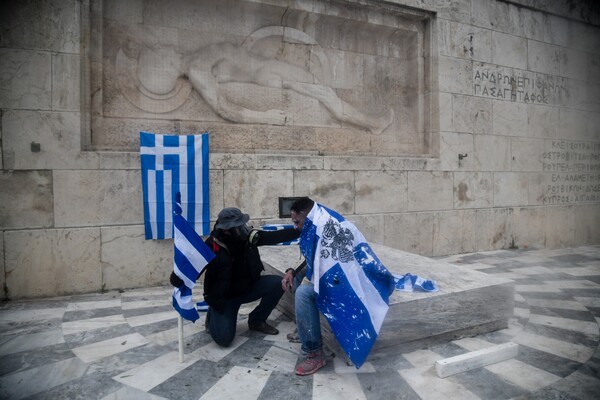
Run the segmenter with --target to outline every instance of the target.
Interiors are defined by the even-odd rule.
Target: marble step
[[[394,274],[412,273],[437,282],[440,291],[434,293],[394,291],[390,299],[390,308],[371,354],[384,353],[391,350],[401,352],[409,351],[452,340],[507,328],[509,318],[513,316],[514,308],[514,285],[513,281],[439,260],[429,258],[380,245],[372,245],[373,250],[385,266]],[[267,273],[283,274],[286,269],[295,267],[301,263],[298,246],[261,246],[260,251]],[[278,306],[281,312],[293,319],[295,318],[293,295],[285,294]],[[338,354],[340,353],[326,321],[322,317],[322,329],[325,343]]]

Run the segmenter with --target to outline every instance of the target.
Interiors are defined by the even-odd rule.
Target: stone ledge
[[[411,273],[437,281],[440,290],[435,293],[414,292],[410,293],[395,291],[390,298],[390,309],[383,324],[371,355],[391,351],[405,352],[456,339],[507,328],[509,318],[513,316],[514,302],[514,282],[478,271],[460,267],[446,262],[425,257],[380,245],[372,244],[372,248],[383,263],[393,274]],[[276,273],[280,275],[288,268],[295,268],[300,262],[298,246],[271,246],[259,248],[268,273]],[[293,295],[285,294],[278,306],[280,311],[295,320]],[[322,328],[325,343],[339,355],[343,355],[339,350],[326,322],[322,322]]]

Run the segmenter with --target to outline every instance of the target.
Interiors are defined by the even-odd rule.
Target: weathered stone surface
[[[465,133],[443,132],[440,135],[440,169],[444,171],[465,170],[473,170],[474,156],[474,152],[473,135]],[[460,154],[463,155],[467,154],[467,157],[461,159],[457,156]]]
[[[293,172],[294,180],[294,188],[293,192],[295,196],[306,196],[310,197],[314,200],[343,214],[354,214],[354,201],[350,201],[354,196],[355,190],[354,173],[349,171],[321,171],[299,170]]]
[[[565,56],[562,47],[533,40],[529,40],[527,44],[527,58],[529,70],[543,73],[551,75],[557,75],[561,74],[561,64]]]
[[[490,30],[473,27],[473,26],[440,19],[439,22],[439,37],[440,54],[457,58],[461,58],[487,62],[492,62],[492,51],[491,40],[492,34]]]
[[[69,54],[57,54],[52,57],[52,110],[80,111],[80,60],[79,55]]]
[[[505,328],[513,314],[514,302],[514,283],[507,279],[494,277],[475,270],[467,270],[454,265],[383,246],[371,244],[374,251],[383,264],[394,274],[412,273],[436,281],[440,290],[435,293],[414,292],[410,293],[395,291],[390,298],[390,308],[382,326],[371,354],[388,351],[406,351],[415,350],[424,346],[445,341],[451,337],[455,338]],[[272,246],[261,248],[261,254],[269,272],[282,274],[285,269],[296,266],[297,254],[298,249],[293,246]],[[293,317],[294,313],[293,296],[285,294],[278,306],[282,312]],[[327,324],[322,325],[326,342],[333,344],[331,333]],[[459,274],[462,279],[455,279]]]
[[[28,228],[51,227],[53,223],[53,206],[52,175],[51,171],[1,171],[0,176],[0,218],[0,228]]]
[[[439,211],[434,214],[433,249],[433,255],[446,255],[454,253],[460,253],[473,252],[491,247],[492,235],[494,228],[490,209],[475,210]]]
[[[474,168],[479,171],[505,171],[510,169],[510,138],[498,136],[478,135],[474,135]]]
[[[408,201],[407,194],[407,173],[398,171],[357,171],[355,174],[355,213],[360,214],[399,212],[406,210]]]
[[[412,172],[408,172],[408,210],[413,211],[436,210],[451,209],[453,206],[452,186],[453,188],[452,174],[445,172],[425,172],[416,171]]]
[[[438,377],[443,378],[478,368],[493,364],[510,359],[515,358],[518,354],[519,345],[515,343],[509,342],[478,350],[436,361],[435,364]]]
[[[0,107],[4,109],[50,109],[52,104],[51,57],[49,53],[27,51],[2,48],[0,52],[0,69],[3,73],[0,79]]]
[[[6,286],[5,266],[4,235],[4,231],[0,231],[0,256],[1,254],[0,261],[0,299],[6,299]]]
[[[251,154],[241,154],[212,152],[212,150],[210,156],[210,169],[220,169],[224,170],[229,169],[255,169],[257,161],[256,160],[257,155]]]
[[[578,50],[566,48],[567,49],[562,49],[560,69],[560,75],[575,79],[584,80],[588,80],[588,73],[589,59],[593,56],[589,54]]]
[[[493,47],[492,59],[495,64],[522,69],[527,69],[527,39],[520,37],[506,34],[494,31],[492,34],[492,49]]]
[[[434,216],[433,212],[420,212],[416,213],[404,213],[387,215],[384,220],[385,236],[385,240],[383,244],[389,247],[424,255],[432,254],[433,250],[433,238]]]
[[[114,169],[125,170],[129,169],[134,170],[139,170],[141,166],[140,153],[138,152],[111,152],[108,151],[104,152],[98,152],[99,157],[100,169]]]
[[[499,172],[494,173],[493,191],[494,207],[520,206],[524,206],[530,203],[528,201],[529,177],[527,173]]]
[[[470,96],[453,95],[453,132],[459,132],[492,134],[492,100],[488,99]]]
[[[55,1],[51,0],[42,0],[38,1],[29,1],[12,3],[4,5],[0,14],[0,24],[3,28],[3,33],[0,42],[1,47],[37,49],[69,53],[79,53],[80,35],[80,2],[76,0]]]
[[[324,160],[323,157],[314,156],[292,155],[264,155],[260,154],[256,156],[257,158],[257,169],[293,169],[291,170],[300,169],[323,169]]]
[[[55,170],[54,175],[54,204],[55,226],[59,227],[80,226],[95,226],[139,223],[143,221],[143,210],[140,172],[132,170]]]
[[[501,101],[495,101],[493,107],[493,131],[494,135],[511,136],[528,136],[527,127],[528,116],[527,113],[527,109],[528,108],[517,102]]]
[[[445,92],[469,95],[472,94],[473,88],[473,66],[471,61],[456,59],[448,57],[439,57],[439,72],[440,70],[439,83],[440,91]]]
[[[471,208],[486,208],[493,206],[493,182],[492,173],[478,172],[454,172],[454,209]]]
[[[561,131],[559,121],[560,112],[557,112],[556,108],[543,105],[530,104],[527,111],[528,121],[527,130],[529,137],[544,138],[555,138],[560,137]]]
[[[8,169],[60,169],[71,168],[94,169],[99,167],[98,153],[81,151],[80,118],[79,113],[73,112],[44,112],[22,111],[7,111],[2,116],[4,167]],[[32,142],[40,143],[40,152],[31,152]]]
[[[426,138],[431,132],[425,117],[430,109],[428,69],[432,58],[423,56],[435,34],[426,22],[430,14],[401,6],[369,7],[366,15],[360,7],[347,7],[342,4],[323,6],[320,2],[279,4],[271,2],[207,0],[197,4],[183,2],[177,7],[167,7],[159,2],[105,2],[91,16],[91,51],[95,60],[90,78],[91,82],[100,83],[93,92],[91,116],[94,133],[91,137],[93,147],[131,149],[142,120],[155,119],[157,126],[180,120],[182,127],[196,127],[213,132],[211,148],[218,151],[270,151],[289,150],[292,143],[295,151],[317,151],[327,154],[430,154],[432,150]],[[468,10],[468,1],[463,0],[451,10]]]
[[[529,208],[522,207],[518,208],[501,209],[499,212],[495,210],[496,226],[506,223],[505,229],[502,235],[500,230],[494,237],[497,241],[497,248],[508,248],[514,245],[520,248],[533,247],[546,247],[545,236],[539,233],[546,232],[546,210],[540,207],[534,208]]]
[[[512,151],[511,166],[512,171],[541,171],[543,168],[543,154],[540,150],[544,148],[544,139],[515,138],[514,136],[511,140],[511,147]]]
[[[168,284],[169,276],[172,270],[173,260],[173,240],[145,240],[143,224],[133,226],[125,226],[105,227],[101,229],[101,253],[103,290],[109,290],[156,286]]]
[[[383,244],[385,236],[384,227],[386,223],[385,219],[387,216],[383,214],[370,214],[368,215],[355,215],[348,218],[361,232],[365,237],[369,243],[376,243]]]
[[[329,157],[325,157],[323,163],[323,169],[328,170],[369,170],[380,171],[382,168],[382,157],[359,157],[337,156],[331,156]]]
[[[549,207],[545,207],[545,214],[546,222],[545,227],[546,247],[551,248],[567,247],[575,245],[575,231],[580,228],[577,224],[577,220],[573,216],[577,206],[565,205],[567,206]]]
[[[101,245],[100,236],[100,228],[74,228],[72,229],[58,229],[15,231],[8,231],[4,232],[6,284],[8,288],[7,296],[11,299],[33,297],[54,296],[75,293],[84,293],[102,290],[102,268],[100,258]]]
[[[575,245],[592,244],[597,244],[597,238],[600,237],[600,207],[596,204],[581,204],[576,209],[577,215],[575,223]]]
[[[209,190],[210,198],[210,216],[211,220],[216,221],[218,214],[224,207],[224,184],[223,171],[217,170],[210,170],[210,186]]]
[[[453,131],[453,104],[452,106],[453,96],[449,93],[439,93],[439,106],[438,110],[439,114],[439,125],[437,131],[434,126],[433,130],[437,132],[448,132]]]
[[[295,193],[292,186],[293,180],[293,175],[292,171],[286,170],[228,170],[224,172],[223,181],[223,207],[238,207],[253,218],[261,218],[267,216],[278,215],[278,197],[291,196]]]

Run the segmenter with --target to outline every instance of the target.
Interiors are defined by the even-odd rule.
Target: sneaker
[[[277,335],[279,332],[275,327],[271,326],[265,322],[262,322],[258,323],[249,323],[249,329],[255,331],[270,335]]]
[[[322,350],[318,350],[308,354],[304,360],[296,367],[295,374],[301,376],[305,376],[313,374],[320,369],[325,366],[327,362],[325,358]]]

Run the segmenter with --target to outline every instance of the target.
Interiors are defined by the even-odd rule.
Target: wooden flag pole
[[[183,320],[182,316],[178,313],[178,329],[179,349],[179,362],[182,363],[184,362],[184,345],[183,343],[184,339],[183,330]]]

